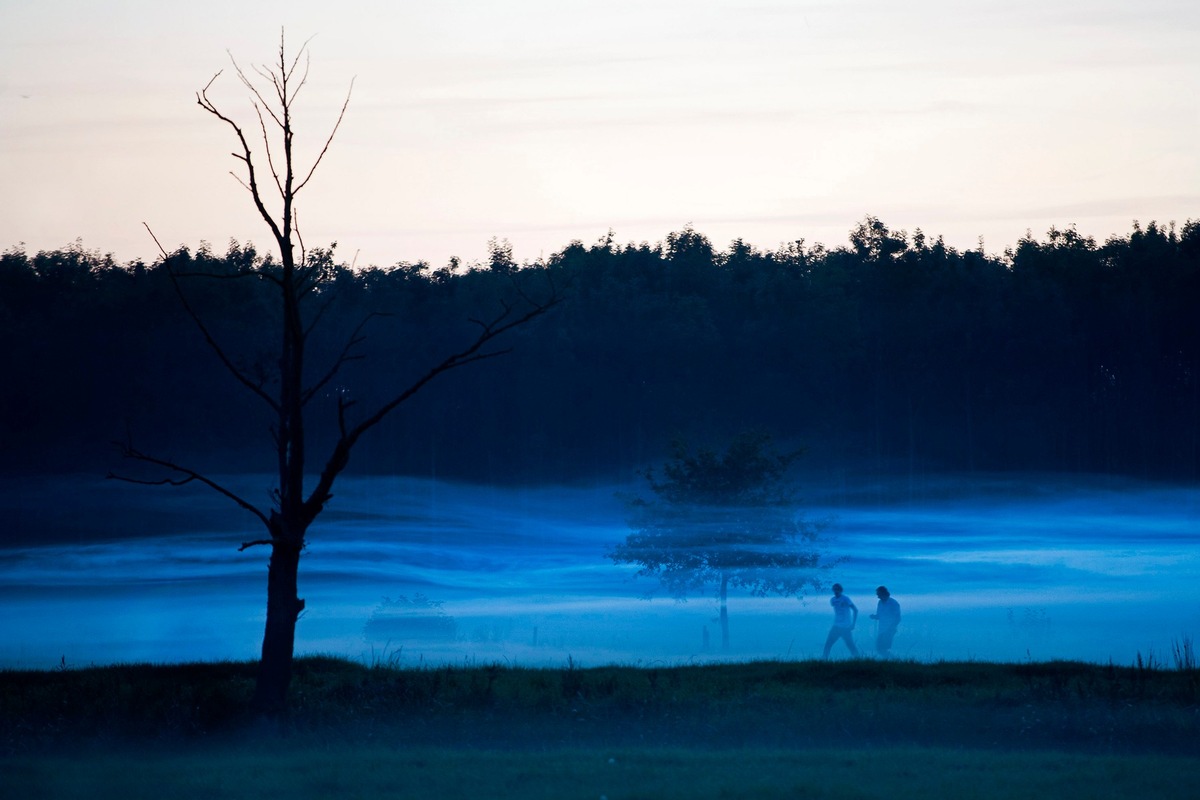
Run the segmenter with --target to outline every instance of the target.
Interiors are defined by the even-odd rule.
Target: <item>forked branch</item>
[[[255,516],[270,530],[270,521],[262,511],[227,488],[200,473],[169,460],[156,457],[137,450],[128,443],[115,443],[124,458],[154,465],[182,477],[168,477],[155,480],[141,479],[110,472],[106,478],[141,485],[158,485],[181,486],[194,482],[202,484],[224,496]]]
[[[381,406],[372,414],[351,427],[346,423],[345,412],[349,405],[339,402],[340,437],[314,488],[305,501],[306,518],[314,519],[332,495],[331,491],[336,478],[347,465],[353,447],[366,432],[380,423],[393,411],[407,401],[438,376],[462,366],[502,355],[509,350],[485,351],[485,347],[496,338],[539,317],[561,302],[563,296],[552,285],[550,297],[545,302],[535,303],[523,314],[514,317],[512,307],[505,304],[503,311],[489,322],[474,321],[482,327],[477,336],[468,346],[446,358],[431,368],[407,388]]]
[[[305,41],[289,64],[286,58],[284,38],[281,32],[278,64],[272,68],[252,67],[254,73],[269,83],[274,91],[273,102],[267,98],[233,56],[229,54],[237,78],[252,95],[252,103],[259,125],[271,176],[280,195],[288,208],[299,192],[311,179],[327,153],[346,114],[354,86],[353,77],[334,124],[321,149],[303,178],[293,185],[291,106],[308,79],[309,58],[308,47],[311,37]],[[249,183],[235,176],[251,193],[259,212],[269,223],[276,238],[280,240],[280,229],[267,212],[261,198],[248,143],[240,126],[218,110],[208,97],[207,90],[221,73],[219,71],[197,96],[200,106],[231,126],[242,144],[242,154],[234,153],[235,157],[247,164]],[[268,116],[283,135],[285,177],[281,178],[266,124]],[[296,71],[303,57],[305,71],[297,76]]]
[[[351,361],[361,360],[363,356],[354,354],[353,350],[367,338],[362,335],[363,328],[374,318],[387,315],[375,312],[366,316],[359,324],[348,338],[341,352],[329,370],[311,387],[303,392],[301,401],[304,406],[335,377],[344,365]]]
[[[235,152],[231,154],[246,165],[248,181],[243,183],[250,193],[259,215],[269,227],[277,242],[282,246],[285,240],[281,230],[265,206],[258,185],[252,154],[243,130],[234,120],[222,113],[208,97],[207,91],[222,73],[218,71],[209,82],[197,95],[197,102],[200,107],[227,124],[234,132],[241,146],[241,154]]]

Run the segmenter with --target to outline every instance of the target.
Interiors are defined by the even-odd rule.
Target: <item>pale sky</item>
[[[309,247],[339,241],[339,258],[361,264],[482,259],[490,238],[509,239],[519,262],[546,257],[576,239],[591,244],[613,229],[617,243],[656,241],[690,223],[722,249],[737,236],[768,250],[797,237],[834,246],[868,213],[897,229],[921,229],[958,247],[1001,252],[1027,232],[1071,225],[1099,239],[1129,232],[1132,221],[1200,219],[1200,4],[1194,0],[870,0],[707,2],[703,0],[444,0],[233,2],[0,0],[0,250],[23,243],[29,252],[81,243],[125,261],[157,255],[143,220],[169,248],[208,241],[223,254],[230,237],[266,248],[270,237],[230,170],[238,170],[231,131],[196,105],[194,93],[225,68],[210,94],[223,110],[255,129],[248,94],[229,70],[229,50],[245,68],[274,59],[281,26],[295,47],[311,36],[311,74],[297,105],[297,152],[315,156],[354,78],[350,110],[321,168],[299,199],[301,227]]]

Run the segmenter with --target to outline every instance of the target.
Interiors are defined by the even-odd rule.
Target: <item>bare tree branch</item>
[[[300,258],[299,263],[303,265],[307,265],[307,249],[303,239],[299,224],[299,218],[298,209],[293,208],[292,217],[293,221],[292,228],[295,233],[300,249]],[[306,289],[302,286],[302,293],[307,293]]]
[[[284,123],[276,113],[267,99],[261,93],[257,86],[250,80],[231,53],[229,54],[230,59],[241,82],[252,94],[254,98],[253,105],[263,108],[280,129],[284,128]],[[273,73],[261,67],[251,66],[255,73],[277,86],[276,77]]]
[[[231,170],[228,174],[230,174],[243,188],[252,193],[253,190],[251,188],[241,177]],[[234,157],[238,158],[242,158],[235,153],[233,153]]]
[[[522,300],[531,305],[536,305],[536,302],[528,296],[524,289],[516,278],[515,273],[509,273],[509,282],[513,290]]]
[[[265,402],[273,410],[278,412],[280,407],[277,401],[264,390],[261,383],[257,383],[236,366],[213,336],[200,316],[191,305],[172,267],[170,258],[149,226],[144,221],[144,225],[158,246],[164,258],[164,264],[173,287],[182,305],[202,334],[205,340],[221,362],[236,380]]]
[[[512,308],[506,301],[501,301],[502,313],[492,323],[486,323],[473,317],[468,319],[468,321],[481,327],[485,332],[489,330],[505,318],[511,313]]]
[[[303,333],[303,337],[306,341],[332,306],[337,297],[337,292],[330,292],[328,296],[318,309],[309,323],[306,327]]]
[[[269,167],[275,184],[282,197],[284,189],[279,177],[278,171],[274,164],[273,149],[266,129],[261,107],[258,103],[254,103],[253,106],[260,124],[260,128]]]
[[[497,337],[546,313],[563,299],[556,290],[546,302],[535,304],[526,313],[505,322],[512,310],[508,308],[490,324],[485,324],[476,339],[467,347],[449,356],[429,370],[406,389],[381,406],[372,414],[351,428],[344,429],[315,486],[304,503],[307,519],[314,519],[332,496],[331,489],[337,477],[348,463],[351,451],[361,436],[384,420],[389,414],[420,391],[423,387],[440,375],[462,366],[501,355],[509,351],[482,352],[485,345]]]
[[[298,50],[293,60],[292,66],[289,70],[287,75],[289,82],[302,54],[305,58],[305,68],[299,84],[297,90],[306,83],[311,63],[311,55],[308,49],[309,44],[315,36],[315,34],[304,41]],[[281,45],[282,43],[282,30],[281,32]]]
[[[171,461],[152,456],[135,449],[129,444],[116,443],[125,458],[155,465],[184,476],[180,479],[165,478],[157,480],[143,480],[110,472],[106,478],[124,482],[145,485],[163,485],[180,486],[195,482],[201,483],[229,499],[258,518],[270,531],[270,521],[266,515],[255,506],[215,481],[195,471]]]
[[[376,313],[370,313],[361,321],[348,338],[340,354],[326,374],[311,387],[303,391],[301,401],[304,406],[325,386],[334,378],[346,363],[364,358],[352,354],[352,350],[366,338],[361,334],[366,325],[375,317],[385,315]]]
[[[354,79],[352,78],[347,94],[334,126],[326,140],[320,152],[308,173],[299,183],[294,189],[297,194],[310,180],[323,159],[331,144],[342,122],[350,101],[354,83]]]
[[[346,411],[357,402],[352,400],[346,401],[344,394],[339,394],[338,399],[338,411],[337,411],[339,431],[339,435],[343,438],[347,435]]]
[[[248,184],[243,184],[250,192],[257,211],[272,232],[277,242],[282,248],[286,240],[283,233],[265,206],[258,188],[255,170],[250,149],[243,131],[239,125],[219,110],[207,96],[207,90],[221,73],[219,71],[197,95],[197,103],[202,108],[230,126],[242,146],[242,155],[234,154],[234,156],[246,164],[249,179]]]

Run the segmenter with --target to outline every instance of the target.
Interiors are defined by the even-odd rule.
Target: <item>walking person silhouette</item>
[[[884,657],[889,656],[893,642],[901,617],[900,605],[890,594],[886,586],[879,586],[876,590],[878,601],[876,613],[871,615],[871,619],[878,620],[878,631],[876,645],[877,652]]]
[[[844,640],[852,655],[857,657],[859,652],[853,640],[852,632],[857,623],[858,609],[849,597],[845,596],[841,584],[835,583],[832,587],[833,596],[829,599],[834,611],[834,622],[828,634],[824,647],[823,658],[828,659],[832,647],[839,638]]]

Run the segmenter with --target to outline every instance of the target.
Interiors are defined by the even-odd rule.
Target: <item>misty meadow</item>
[[[678,602],[647,579],[606,556],[629,533],[629,501],[647,490],[641,471],[667,460],[672,440],[717,446],[752,428],[805,451],[791,469],[796,516],[821,527],[825,586],[837,579],[869,614],[876,584],[887,583],[906,608],[897,654],[916,659],[1076,659],[1123,662],[1168,652],[1197,628],[1186,576],[1194,574],[1200,411],[1197,300],[1200,226],[1135,225],[1131,233],[1100,244],[1064,229],[1023,240],[1000,256],[962,251],[868,218],[836,249],[796,242],[765,253],[736,241],[724,251],[688,228],[657,244],[573,243],[541,262],[516,265],[501,241],[487,264],[349,269],[332,249],[310,252],[325,335],[310,339],[311,362],[336,363],[348,337],[359,336],[357,355],[312,402],[309,450],[331,447],[339,404],[369,405],[475,334],[472,320],[522,287],[563,286],[564,302],[512,334],[504,353],[432,383],[360,445],[305,554],[307,604],[296,641],[298,652],[395,657],[405,664],[470,659],[528,664],[673,662],[702,657],[789,658],[814,656],[828,615],[824,589],[781,596],[730,598],[731,649],[717,642],[712,591]],[[275,457],[271,419],[250,392],[238,391],[189,318],[192,310],[249,374],[269,375],[279,314],[260,281],[236,277],[275,261],[233,242],[224,255],[182,249],[153,264],[122,264],[79,247],[30,255],[13,248],[0,257],[6,373],[21,377],[0,386],[5,432],[3,588],[8,614],[0,663],[15,666],[252,657],[260,634],[262,557],[238,550],[254,520],[204,487],[138,487],[102,479],[125,468],[121,446],[167,455],[256,499],[268,490]],[[168,270],[187,276],[187,307],[178,301]]]
[[[174,252],[153,264],[123,264],[81,248],[0,256],[0,323],[7,340],[3,405],[0,574],[3,741],[13,788],[60,797],[103,786],[115,796],[233,796],[252,789],[296,798],[385,784],[414,797],[466,797],[483,784],[500,796],[564,796],[585,785],[615,796],[784,796],[805,786],[840,795],[870,772],[896,797],[986,785],[992,797],[1079,793],[1116,797],[1152,778],[1160,796],[1188,796],[1194,753],[1197,490],[1197,225],[1140,227],[1102,244],[1058,229],[996,257],[954,249],[868,218],[835,250],[797,242],[766,254],[737,242],[723,252],[689,228],[656,245],[573,244],[542,262],[519,265],[495,242],[489,264],[350,269],[329,250],[311,251],[305,267],[326,336],[310,338],[309,359],[336,367],[311,400],[306,444],[335,454],[357,407],[371,407],[479,334],[479,311],[550,286],[555,307],[511,334],[503,349],[426,387],[360,445],[302,549],[289,736],[246,761],[238,752],[250,709],[264,706],[251,681],[263,634],[263,552],[250,501],[276,503],[277,425],[253,390],[270,386],[280,313],[260,292],[278,266],[249,246]],[[848,660],[841,671],[814,671],[830,621],[827,587],[837,580],[862,611],[854,637],[872,659],[874,586],[886,582],[905,613],[888,660]],[[646,532],[685,536],[707,564],[752,566],[744,582],[674,582],[643,553],[614,558]],[[782,539],[756,536],[761,521],[785,527]],[[311,775],[266,788],[264,774]],[[655,522],[646,510],[683,509]],[[252,391],[232,391],[232,370]]]
[[[298,626],[297,652],[411,667],[494,663],[537,667],[689,664],[731,660],[818,658],[830,619],[826,591],[809,591],[800,598],[732,593],[729,602],[730,647],[723,650],[712,593],[677,602],[652,579],[634,578],[632,566],[614,564],[605,554],[628,533],[618,486],[493,487],[415,478],[350,478],[308,549],[301,585],[308,606]],[[926,483],[924,497],[908,497],[907,484],[877,483],[852,493],[842,486],[810,486],[805,515],[826,522],[827,550],[844,558],[823,575],[826,584],[839,580],[864,614],[856,633],[860,649],[872,655],[874,587],[885,580],[904,606],[904,618],[893,655],[924,662],[945,660],[1042,661],[1060,659],[1131,665],[1143,658],[1171,666],[1173,650],[1200,626],[1193,583],[1200,561],[1195,543],[1198,502],[1193,489],[1114,479],[1071,480],[1045,475]],[[0,549],[0,597],[9,613],[0,625],[0,668],[43,669],[127,662],[160,663],[254,658],[262,636],[262,556],[236,552],[241,532],[220,498],[198,488],[162,493],[79,476],[38,480],[9,479],[0,500],[6,518],[43,527],[44,539]],[[91,511],[53,507],[53,498],[71,495]],[[228,483],[250,489],[269,476],[241,476]]]

